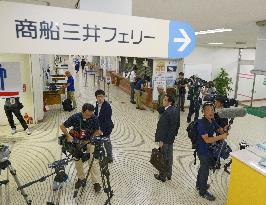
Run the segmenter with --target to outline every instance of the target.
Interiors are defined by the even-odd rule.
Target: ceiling
[[[132,0],[133,15],[146,17],[180,21],[185,21],[191,24],[195,31],[222,28],[230,28],[234,30],[232,32],[228,32],[212,34],[200,35],[197,36],[197,45],[208,45],[208,43],[221,42],[225,44],[218,46],[220,47],[234,47],[249,48],[255,47],[256,43],[256,34],[257,28],[256,23],[257,21],[266,20],[266,0]],[[58,7],[75,8],[76,0],[8,0],[10,1],[32,3],[54,6]],[[236,42],[244,42],[245,44],[238,45]]]
[[[266,0],[133,0],[133,15],[147,17],[169,19],[180,21],[185,21],[191,24],[195,31],[222,28],[230,28],[234,30],[232,32],[228,32],[212,34],[200,35],[197,36],[197,45],[206,45],[211,42],[223,42],[225,47],[255,47],[256,41],[256,33],[257,29],[256,22],[266,19]],[[236,42],[246,42],[246,44],[237,46]]]

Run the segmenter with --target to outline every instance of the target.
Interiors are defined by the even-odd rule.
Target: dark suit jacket
[[[165,144],[171,144],[173,143],[178,132],[178,130],[180,126],[180,114],[179,110],[172,106],[169,106],[163,113],[160,118],[158,122],[156,131],[155,136],[155,141],[157,142],[161,141]]]
[[[112,118],[112,110],[110,104],[106,101],[104,101],[101,107],[101,109],[98,117],[98,103],[96,103],[95,114],[98,118],[100,126],[101,131],[102,131],[104,136],[106,136],[106,137],[110,135],[114,126],[114,125],[111,118]]]

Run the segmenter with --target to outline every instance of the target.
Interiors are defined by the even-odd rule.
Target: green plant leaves
[[[227,96],[230,91],[232,91],[231,84],[232,86],[232,78],[230,78],[228,73],[224,70],[226,69],[221,68],[221,70],[218,76],[213,80],[216,90],[218,94],[218,95]]]

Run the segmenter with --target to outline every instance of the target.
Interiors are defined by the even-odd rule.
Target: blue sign
[[[5,90],[5,88],[4,79],[7,78],[7,73],[5,68],[1,67],[1,63],[0,65],[0,90]]]
[[[191,54],[196,44],[196,38],[195,33],[191,26],[187,23],[181,22],[170,21],[169,26],[169,33],[168,52],[168,58],[183,58]]]

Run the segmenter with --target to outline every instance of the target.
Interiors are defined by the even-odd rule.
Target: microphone
[[[232,107],[234,108],[228,108],[218,109],[217,112],[220,118],[229,118],[244,117],[247,113],[246,109],[244,108]]]

